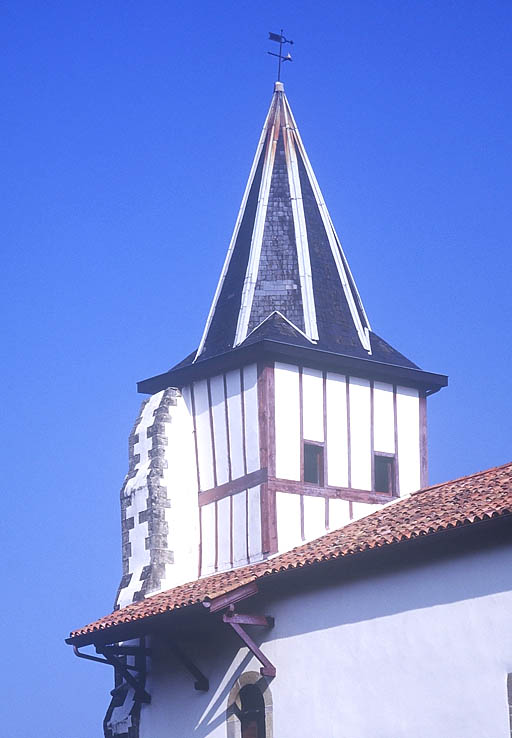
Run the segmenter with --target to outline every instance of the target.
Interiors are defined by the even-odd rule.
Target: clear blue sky
[[[197,345],[226,250],[275,77],[267,33],[282,28],[295,42],[293,63],[284,67],[285,88],[374,329],[421,367],[450,375],[450,387],[429,400],[431,481],[440,481],[510,461],[511,253],[512,6],[508,0],[364,0],[298,2],[276,0],[179,3],[162,0],[7,2],[3,4],[0,32],[3,55],[2,106],[2,360],[3,640],[2,696],[8,707],[2,719],[2,734],[11,738],[91,738],[99,735],[112,681],[111,669],[77,660],[63,641],[69,630],[110,611],[121,572],[118,493],[127,467],[127,438],[140,405],[134,382],[167,369]]]

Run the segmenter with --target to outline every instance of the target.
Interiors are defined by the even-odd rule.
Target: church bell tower
[[[317,537],[427,484],[426,397],[447,385],[447,377],[423,371],[372,331],[367,315],[308,158],[281,82],[276,83],[230,244],[198,349],[165,373],[138,383],[139,391],[147,395],[130,437],[130,467],[121,492],[123,571],[116,604],[119,608],[153,593],[205,575],[258,561]]]

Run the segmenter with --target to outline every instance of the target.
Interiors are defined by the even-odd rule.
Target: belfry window
[[[258,687],[254,684],[248,684],[240,690],[240,697],[241,707],[240,711],[241,733],[241,738],[266,738],[265,723],[265,706],[262,694]]]
[[[394,495],[396,490],[395,477],[395,458],[392,456],[388,456],[375,454],[374,459],[374,491],[379,492],[386,493],[390,495]]]
[[[304,443],[304,482],[321,486],[323,486],[323,468],[324,462],[323,447],[321,446],[309,443]]]

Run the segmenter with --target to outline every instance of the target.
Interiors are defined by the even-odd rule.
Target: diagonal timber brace
[[[229,610],[222,615],[223,622],[229,625],[259,661],[263,665],[260,669],[260,675],[271,677],[276,677],[276,668],[264,654],[242,626],[245,625],[255,625],[265,627],[273,627],[274,621],[273,617],[235,613],[233,604]]]

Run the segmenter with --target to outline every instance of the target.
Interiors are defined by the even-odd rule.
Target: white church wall
[[[373,388],[373,401],[374,405],[373,412],[374,417],[373,422],[373,430],[374,434],[373,441],[374,451],[395,454],[395,432],[394,409],[393,385],[386,383],[375,381]]]
[[[201,520],[201,575],[204,576],[215,572],[216,558],[216,502],[209,503],[211,504],[204,505],[200,508]]]
[[[192,393],[194,404],[195,424],[197,443],[197,461],[199,472],[199,482],[201,490],[211,489],[214,485],[213,442],[211,431],[210,413],[207,380],[201,380],[193,384]]]
[[[276,477],[299,481],[301,477],[301,464],[300,411],[299,368],[289,364],[276,363],[274,368],[275,386],[275,433],[276,455]]]
[[[217,570],[221,571],[231,567],[232,563],[231,558],[231,545],[232,535],[231,512],[231,497],[225,497],[217,502],[217,544],[218,548],[217,557]]]
[[[324,418],[323,395],[323,377],[321,371],[313,369],[304,368],[302,372],[302,391],[303,413],[303,435],[304,439],[313,441],[324,442]]]
[[[304,540],[312,540],[324,534],[326,530],[326,499],[319,497],[304,495],[303,500],[304,530]]]
[[[244,446],[244,438],[242,408],[241,385],[241,376],[239,370],[234,370],[226,373],[226,389],[230,455],[232,478],[237,479],[245,474],[245,466],[244,459],[245,455]]]
[[[277,492],[276,499],[277,530],[279,550],[282,551],[288,550],[298,545],[302,542],[301,511],[301,496],[297,494],[293,494],[281,492]]]
[[[165,567],[166,574],[161,585],[162,590],[169,588],[196,578],[199,566],[199,512],[197,502],[197,480],[190,394],[186,388],[176,406],[171,408],[171,422],[166,425],[168,463],[163,471],[163,482],[169,491],[171,505],[165,509],[165,518],[168,528],[168,537],[173,554],[173,564]]]
[[[232,496],[233,516],[233,529],[232,533],[233,539],[233,562],[236,567],[247,563],[248,559],[247,530],[247,512],[248,506],[247,491],[243,491]]]
[[[362,490],[372,490],[372,483],[371,434],[371,419],[370,384],[368,380],[350,377],[349,384],[350,419],[350,444],[351,454],[350,458],[351,478],[351,487]]]
[[[327,443],[327,483],[333,486],[348,487],[348,440],[347,417],[347,390],[346,377],[338,374],[328,372],[326,379]]]
[[[419,400],[418,391],[412,388],[404,387],[397,387],[397,406],[398,463],[400,492],[402,496],[420,488],[421,484],[420,478],[419,417]]]
[[[329,529],[332,530],[341,527],[349,522],[350,522],[350,505],[349,501],[340,499],[334,499],[330,498],[328,502],[329,508]]]
[[[512,559],[510,546],[461,556],[448,561],[428,562],[419,567],[396,569],[375,577],[362,577],[318,586],[298,586],[295,594],[265,601],[258,598],[258,611],[275,617],[275,628],[260,632],[258,643],[277,669],[277,676],[267,683],[272,696],[273,738],[367,738],[373,736],[400,738],[510,738],[505,674],[512,670],[512,647],[510,574]],[[260,666],[231,631],[219,628],[213,637],[194,637],[182,645],[210,680],[209,693],[195,692],[191,677],[159,643],[155,643],[153,665],[146,684],[153,702],[142,706],[140,738],[226,738],[226,712],[230,691],[241,673],[258,672]]]
[[[248,540],[249,562],[261,560],[262,556],[261,516],[261,489],[259,485],[248,490]]]
[[[243,405],[244,409],[245,441],[245,450],[247,467],[246,472],[250,473],[260,468],[259,429],[257,382],[257,368],[256,364],[251,364],[243,368]]]
[[[352,502],[352,520],[357,520],[370,514],[381,507],[381,505],[377,504],[366,503]]]
[[[215,455],[216,485],[225,484],[229,479],[229,464],[228,439],[224,380],[223,376],[214,376],[209,381],[210,395],[209,399],[210,403],[212,420],[211,424],[213,433]]]

